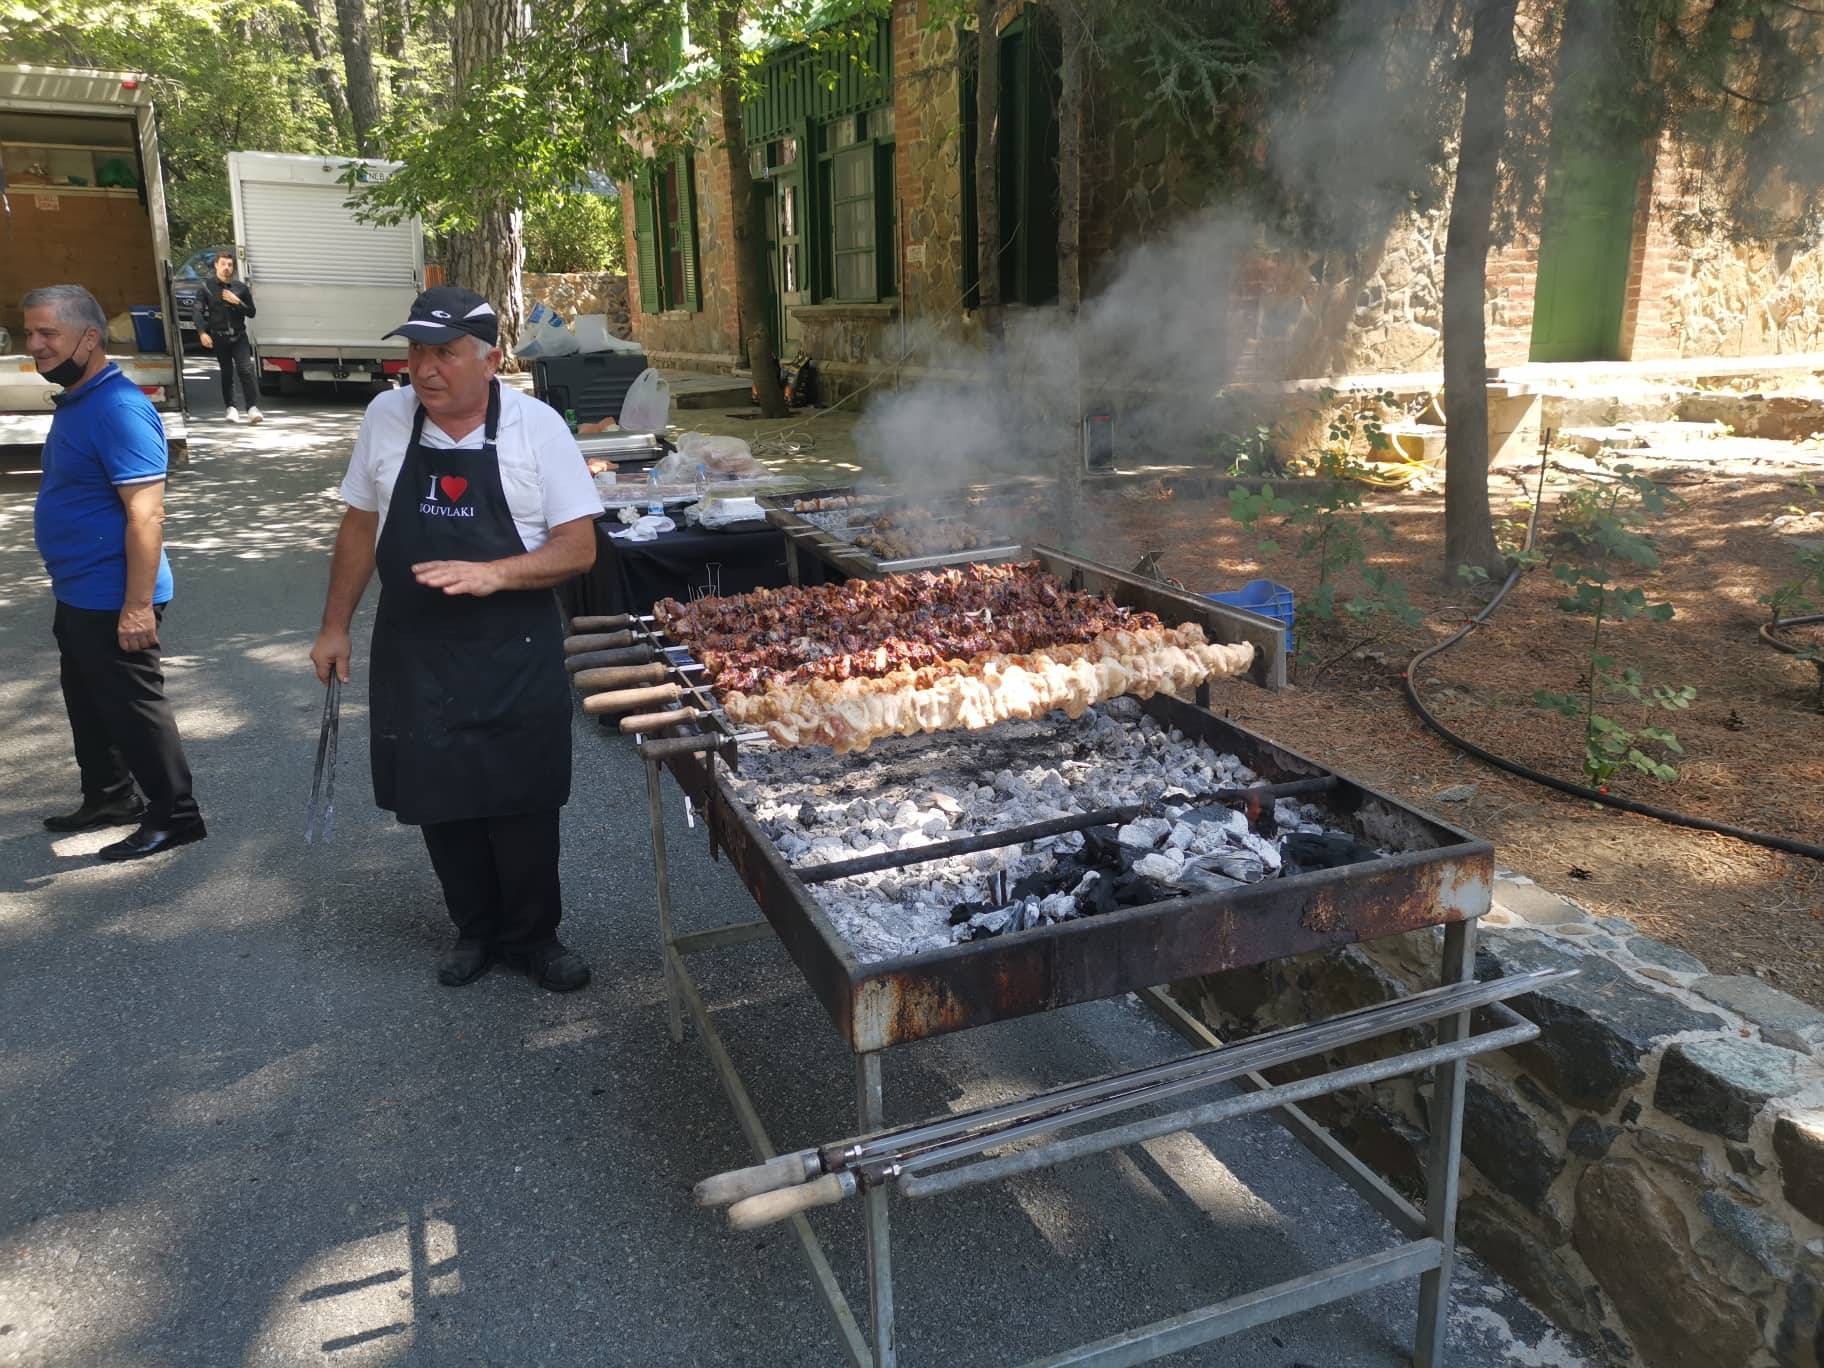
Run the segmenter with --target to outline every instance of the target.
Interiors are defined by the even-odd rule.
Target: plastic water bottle
[[[573,409],[566,409],[564,415],[568,429],[572,435],[578,434],[579,426],[576,411]]]
[[[664,506],[662,498],[659,492],[659,484],[656,467],[649,467],[647,474],[647,489],[648,493],[647,508],[647,514],[651,516],[664,516]]]
[[[694,491],[697,499],[701,500],[705,497],[707,490],[707,479],[706,468],[704,464],[700,463],[695,466]]]

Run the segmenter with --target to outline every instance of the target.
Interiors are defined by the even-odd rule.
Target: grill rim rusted
[[[861,1053],[1138,990],[1171,981],[1475,917],[1487,910],[1494,869],[1494,846],[1239,725],[1181,700],[1158,695],[1141,706],[1157,720],[1234,754],[1268,779],[1334,774],[1337,782],[1325,805],[1349,813],[1372,801],[1405,818],[1439,844],[1363,863],[1266,881],[1234,890],[1179,898],[888,960],[860,961],[718,768],[712,787],[705,759],[693,755],[666,761],[683,789],[712,812],[724,847],[749,892],[852,1050]],[[1340,901],[1356,905],[1341,924],[1326,928],[1304,923],[1311,907]],[[1449,880],[1483,890],[1471,907],[1446,907],[1434,893]],[[1203,936],[1204,954],[1185,945]]]

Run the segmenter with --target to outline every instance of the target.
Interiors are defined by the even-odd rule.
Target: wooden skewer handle
[[[673,726],[709,717],[710,713],[694,708],[683,708],[672,711],[627,716],[620,719],[619,730],[624,734],[630,735],[660,731]]]
[[[696,1200],[703,1206],[726,1206],[753,1196],[802,1183],[817,1170],[816,1151],[801,1151],[779,1156],[760,1164],[718,1174],[699,1182],[693,1190]]]
[[[585,669],[649,663],[656,659],[653,650],[648,646],[641,645],[623,649],[594,651],[569,656],[565,661],[566,669],[573,673]]]
[[[757,1195],[734,1203],[728,1210],[728,1224],[735,1230],[752,1230],[776,1223],[817,1207],[836,1204],[855,1190],[855,1181],[851,1173],[830,1174],[810,1182]]]
[[[632,712],[649,705],[676,703],[682,694],[681,688],[674,683],[659,686],[593,694],[582,699],[584,711],[593,715]]]
[[[619,614],[604,616],[579,616],[571,619],[570,627],[573,633],[608,631],[631,628],[636,619],[630,614]]]
[[[578,670],[571,676],[573,687],[585,691],[611,689],[662,683],[669,677],[666,665],[657,662],[648,664],[586,669]]]
[[[610,633],[574,635],[566,638],[564,644],[565,654],[571,656],[594,651],[627,647],[636,644],[637,637],[630,631],[619,631]]]

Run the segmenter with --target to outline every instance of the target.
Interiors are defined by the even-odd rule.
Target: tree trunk
[[[1488,493],[1488,419],[1486,345],[1486,277],[1500,158],[1507,131],[1507,96],[1515,60],[1516,0],[1479,0],[1473,15],[1470,53],[1464,68],[1466,95],[1445,254],[1442,343],[1444,356],[1446,421],[1446,512],[1444,576],[1454,584],[1462,566],[1480,567],[1494,577],[1506,572],[1493,532]]]
[[[380,156],[378,130],[381,120],[381,102],[372,61],[366,0],[336,0],[336,10],[350,112],[356,140],[361,156]]]
[[[977,0],[976,142],[975,175],[979,308],[985,328],[992,333],[999,333],[1001,296],[1001,219],[999,189],[999,160],[1000,50],[996,20],[1001,0]]]
[[[479,221],[475,229],[450,233],[446,256],[447,283],[473,290],[487,298],[499,317],[500,345],[510,354],[524,321],[522,217],[519,204],[504,196],[492,196],[479,205]],[[451,17],[452,76],[456,99],[471,91],[477,74],[528,33],[528,15],[522,0],[459,0]]]
[[[322,20],[319,0],[298,0],[302,16],[301,26],[319,87],[330,108],[340,138],[346,138],[352,126],[350,108],[341,84],[337,78]]]
[[[1082,490],[1081,423],[1084,408],[1081,379],[1082,358],[1079,319],[1082,296],[1080,263],[1085,91],[1089,37],[1083,0],[1059,0],[1057,8],[1062,34],[1059,105],[1058,254],[1059,299],[1072,368],[1062,409],[1056,456],[1058,536],[1065,549],[1073,549],[1082,529]]]
[[[780,382],[770,317],[768,278],[770,265],[765,232],[756,221],[752,181],[741,106],[742,83],[739,4],[736,0],[713,0],[713,24],[693,24],[701,32],[714,32],[722,150],[726,160],[730,190],[730,213],[734,243],[734,269],[739,321],[758,404],[764,417],[779,418],[790,415]],[[700,16],[703,4],[693,5],[693,12]]]

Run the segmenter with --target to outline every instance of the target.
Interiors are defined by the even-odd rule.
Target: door
[[[1617,359],[1635,223],[1636,200],[1642,168],[1640,159],[1580,149],[1567,151],[1555,160],[1546,191],[1535,292],[1535,309],[1529,359],[1540,363]]]
[[[779,340],[778,355],[782,361],[789,361],[800,350],[801,326],[793,311],[794,307],[806,303],[802,173],[793,165],[774,178],[773,211],[769,218],[769,242],[774,260],[773,285],[778,304],[775,338]]]

